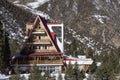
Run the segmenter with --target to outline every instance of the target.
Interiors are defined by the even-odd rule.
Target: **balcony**
[[[39,64],[62,64],[62,61],[60,60],[40,60],[36,62]]]
[[[43,50],[37,49],[31,51],[34,52],[55,52],[57,51],[53,49],[49,50],[41,49]]]
[[[32,42],[49,42],[51,41],[47,38],[43,39],[40,40],[38,39],[33,39]]]
[[[49,39],[45,39],[37,40],[39,39],[35,39],[31,40],[28,44],[51,44],[50,40]]]
[[[46,32],[32,32],[32,34],[44,34]]]
[[[31,61],[18,61],[18,64],[35,64],[33,63],[40,64],[62,64],[62,60],[35,60],[37,61],[33,60],[29,60]]]
[[[32,33],[45,33],[44,29],[36,29],[32,31],[34,32]]]

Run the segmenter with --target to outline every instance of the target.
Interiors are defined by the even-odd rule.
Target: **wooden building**
[[[14,60],[12,62],[12,66],[15,66],[15,64],[19,64],[18,65],[21,69],[23,71],[27,70],[27,69],[32,67],[35,64],[40,67],[38,68],[43,72],[47,70],[51,71],[49,72],[53,72],[57,73],[62,71],[61,70],[63,65],[63,60],[62,58],[64,50],[63,47],[63,24],[61,23],[56,22],[48,23],[47,23],[45,19],[39,16],[37,16],[36,20],[32,23],[26,24],[26,41],[20,53],[15,53],[13,56]]]

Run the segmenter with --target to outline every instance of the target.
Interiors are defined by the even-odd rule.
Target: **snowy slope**
[[[22,2],[21,4],[19,0],[15,1],[17,0],[13,1],[14,4],[27,10],[28,11],[29,11],[34,14],[37,15],[39,15],[47,19],[50,19],[50,16],[47,14],[41,11],[37,11],[39,10],[35,9],[42,5],[49,1],[50,0],[39,0],[29,1],[29,0],[25,2],[27,3],[22,4]]]
[[[30,7],[34,9],[39,7],[39,6],[44,4],[45,3],[49,1],[50,0],[37,0],[34,2],[27,3],[27,6]]]

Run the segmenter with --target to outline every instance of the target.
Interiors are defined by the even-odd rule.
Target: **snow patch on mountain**
[[[46,19],[51,19],[49,15],[43,12],[39,11],[35,9],[33,9],[27,6],[20,4],[14,4],[17,6],[22,7],[27,10],[36,15],[38,15],[44,17]]]
[[[51,9],[51,4],[49,2],[47,9],[49,12]]]
[[[79,41],[84,44],[88,44],[86,45],[92,49],[94,49],[95,42],[96,41],[92,40],[92,38],[89,38],[85,36],[83,37],[82,37],[75,32],[77,31],[73,31],[75,30],[69,28],[69,30],[72,34],[74,38],[75,38]]]
[[[0,13],[1,11],[0,15],[0,19],[3,26],[3,30],[8,33],[10,39],[17,39],[19,42],[20,44],[22,40],[20,39],[23,39],[24,41],[23,31],[20,27],[20,26],[16,21],[14,18],[12,13],[7,10],[3,7],[1,8],[0,9]],[[13,26],[13,24],[14,24],[14,25]]]
[[[45,3],[49,1],[50,0],[37,0],[34,2],[27,3],[27,7],[28,6],[34,9]]]
[[[112,1],[110,0],[106,0],[106,2],[110,3]]]
[[[69,0],[65,0],[65,2],[67,6],[68,8],[69,6]]]
[[[72,36],[76,39],[78,40],[76,41],[79,41],[84,44],[88,46],[86,47],[88,47],[94,50],[96,52],[94,54],[100,55],[103,49],[102,46],[100,48],[94,47],[100,44],[98,43],[100,42],[95,42],[92,38],[85,36],[82,37],[81,35],[77,34],[78,33],[74,30],[70,28],[68,28],[70,34],[71,32],[72,34]],[[69,44],[73,43],[69,40],[66,40],[65,38],[65,42],[68,44]]]
[[[95,17],[100,23],[104,24],[103,18],[104,19],[106,19],[104,18],[109,19],[107,16],[95,15],[92,16]]]
[[[20,2],[21,1],[16,0],[18,1],[15,1],[12,3],[16,4]]]
[[[78,13],[78,5],[76,1],[74,1],[72,10],[74,11],[77,16]]]

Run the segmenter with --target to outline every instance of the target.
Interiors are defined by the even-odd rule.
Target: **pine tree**
[[[62,80],[62,76],[61,73],[59,73],[58,80]]]
[[[69,61],[69,65],[67,67],[65,74],[65,80],[74,80],[72,79],[73,77],[73,67]]]
[[[10,61],[10,56],[11,52],[10,54],[11,50],[10,52],[9,40],[8,36],[9,36],[6,32],[5,37],[4,50],[4,59],[3,59],[5,63],[5,68],[9,67],[10,66],[9,59]]]
[[[73,73],[74,77],[73,75],[74,80],[83,80],[84,76],[85,78],[83,71],[80,71],[79,67],[77,63],[77,61],[74,65]]]
[[[97,68],[97,66],[95,62],[93,62],[91,66],[89,68],[89,72],[93,74],[96,70]]]
[[[44,79],[47,80],[51,80],[50,71],[45,71]]]
[[[97,78],[102,79],[117,80],[115,79],[116,69],[119,63],[119,58],[118,57],[120,56],[115,55],[117,54],[112,52],[112,55],[111,53],[106,55],[106,60],[105,58],[101,66],[99,67],[98,68],[96,71]],[[119,70],[119,69],[118,68],[118,70]]]
[[[0,71],[2,71],[4,66],[3,65],[4,62],[3,61],[4,47],[3,49],[4,45],[4,44],[3,40],[4,42],[3,33],[2,26],[3,28],[1,21],[0,23]]]
[[[10,53],[9,42],[7,33],[5,31],[5,26],[3,24],[5,23],[1,22],[0,23],[0,71],[1,69],[4,73],[5,71],[5,69],[9,67],[9,63]],[[3,27],[4,27],[4,28],[3,29]]]
[[[71,51],[71,54],[75,57],[77,57],[78,53],[77,55],[77,44],[75,39],[73,39],[71,45],[71,49],[70,47]]]
[[[34,64],[32,70],[32,71],[30,75],[29,80],[43,80],[43,76],[42,78],[41,73],[39,69],[36,65],[37,64]]]
[[[86,56],[93,59],[94,58],[93,54],[93,50],[90,48],[89,47],[86,55]]]
[[[18,66],[18,65],[17,63],[14,69],[15,74],[11,76],[9,80],[20,80],[20,70]]]

